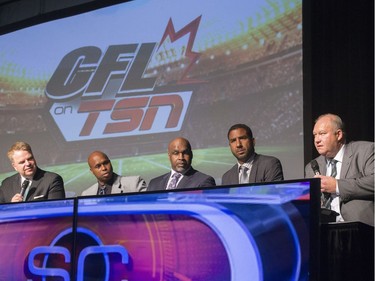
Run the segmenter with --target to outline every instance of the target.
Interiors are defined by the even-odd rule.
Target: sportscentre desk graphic
[[[65,200],[0,205],[0,280],[106,280],[174,280],[220,281],[229,280],[309,280],[309,273],[311,213],[310,181],[199,190],[187,190],[179,192],[143,193],[117,196],[95,197],[81,197]]]

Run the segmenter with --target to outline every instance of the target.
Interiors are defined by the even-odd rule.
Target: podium
[[[319,254],[319,195],[318,180],[274,182],[211,188],[152,192],[81,197],[56,200],[0,204],[0,255],[1,280],[59,280],[72,281],[93,280],[98,281],[139,280],[156,281],[160,280],[231,281],[265,281],[284,280],[313,281],[318,280]]]
[[[374,281],[374,227],[360,222],[340,222],[338,223],[333,223],[321,224],[320,272],[320,276],[319,280],[324,281],[350,281],[354,280],[369,281]]]

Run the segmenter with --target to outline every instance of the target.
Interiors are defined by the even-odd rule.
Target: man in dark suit
[[[0,203],[15,202],[29,201],[53,199],[61,199],[65,198],[65,193],[63,180],[60,175],[39,169],[31,149],[30,145],[24,142],[16,142],[10,149],[8,152],[8,157],[10,160],[13,167],[18,173],[3,180],[0,189]]]
[[[179,137],[171,141],[168,146],[168,155],[171,166],[171,170],[170,172],[155,178],[151,180],[148,186],[147,191],[161,190],[181,188],[210,187],[215,186],[216,184],[214,178],[198,171],[194,169],[191,165],[193,157],[193,154],[189,140]]]
[[[90,170],[97,180],[97,182],[82,192],[82,196],[93,195],[98,195],[115,194],[122,193],[141,192],[146,190],[146,181],[139,176],[121,176],[113,172],[113,168],[110,160],[108,156],[104,153],[100,151],[94,151],[89,155],[88,159],[88,163]]]
[[[316,119],[313,131],[314,144],[320,156],[315,159],[319,167],[320,175],[316,175],[310,164],[306,165],[305,170],[305,177],[309,178],[313,177],[317,177],[321,179],[321,191],[327,194],[329,202],[328,207],[340,214],[337,218],[337,221],[360,221],[370,225],[374,225],[374,142],[358,141],[346,143],[346,135],[344,125],[340,117],[333,114],[324,114]],[[334,169],[335,175],[331,176]]]
[[[234,124],[229,130],[227,136],[232,154],[236,157],[237,163],[222,176],[222,185],[227,185],[243,183],[266,182],[279,181],[284,180],[281,162],[275,157],[257,154],[254,149],[255,143],[251,129],[246,124]]]

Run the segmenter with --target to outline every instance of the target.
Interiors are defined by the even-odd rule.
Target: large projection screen
[[[227,128],[236,123],[245,123],[252,128],[256,142],[256,153],[276,156],[282,161],[285,179],[303,178],[303,103],[302,80],[302,0],[266,0],[176,1],[168,0],[156,1],[136,0],[33,26],[0,36],[0,141],[0,181],[14,172],[5,154],[12,144],[20,139],[31,144],[38,166],[59,173],[63,178],[69,196],[78,195],[96,181],[86,162],[90,151],[99,150],[109,154],[116,173],[123,175],[140,175],[148,182],[152,178],[170,170],[167,154],[167,142],[180,135],[190,140],[194,152],[193,167],[212,176],[220,185],[222,174],[236,163],[227,142]]]

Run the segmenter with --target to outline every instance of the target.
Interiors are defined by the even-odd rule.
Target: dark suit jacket
[[[61,176],[55,173],[45,171],[38,168],[32,181],[29,191],[27,195],[26,201],[31,201],[53,199],[61,199],[65,198],[65,193],[63,180]],[[21,177],[18,173],[3,180],[0,189],[0,203],[4,203],[11,202],[11,198],[17,193],[20,193],[21,187]]]
[[[178,184],[177,188],[181,189],[182,188],[209,187],[216,186],[214,178],[210,176],[200,172],[196,170],[191,167],[184,175]],[[171,172],[165,174],[155,178],[151,180],[148,186],[147,191],[166,190],[168,181],[171,174]]]
[[[281,162],[276,158],[272,156],[268,156],[257,154],[255,153],[254,159],[251,170],[249,178],[249,183],[264,182],[280,181],[284,180]],[[238,171],[238,164],[235,164],[232,168],[225,173],[222,178],[222,185],[226,185],[239,184]]]
[[[338,184],[340,204],[340,211],[342,216],[345,221],[359,221],[370,225],[374,225],[374,142],[357,141],[346,144],[340,176],[338,180]],[[322,175],[326,175],[326,161],[324,156],[320,156],[316,158]],[[305,177],[310,178],[314,177],[314,173],[309,163],[305,168]]]

